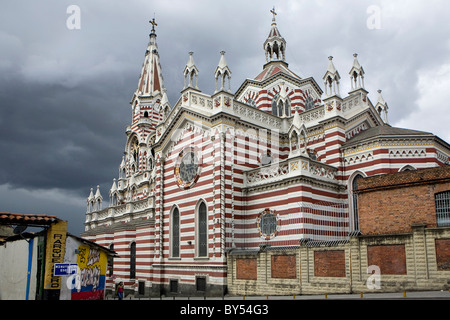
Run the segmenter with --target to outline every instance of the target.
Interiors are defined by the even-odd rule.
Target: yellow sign
[[[45,257],[44,289],[61,289],[61,276],[54,276],[54,263],[64,263],[65,248],[67,231],[67,221],[60,221],[55,224],[51,225],[47,232],[46,252]]]

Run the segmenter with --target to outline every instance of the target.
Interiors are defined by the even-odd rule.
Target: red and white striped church
[[[103,198],[99,190],[92,190],[89,196],[83,237],[117,252],[118,256],[110,264],[106,279],[110,289],[119,281],[124,281],[126,292],[149,296],[172,295],[223,295],[227,286],[227,254],[235,250],[256,251],[263,247],[294,247],[305,241],[329,242],[344,241],[351,235],[358,234],[358,203],[352,193],[361,177],[440,166],[449,162],[450,145],[431,133],[393,127],[387,121],[388,107],[379,90],[372,102],[364,83],[365,74],[356,54],[352,65],[348,66],[347,81],[351,82],[351,91],[345,94],[340,89],[341,77],[331,58],[325,59],[322,87],[312,77],[302,78],[290,69],[285,54],[287,43],[278,30],[273,10],[272,24],[261,55],[262,70],[259,74],[248,79],[233,93],[230,89],[231,72],[223,51],[218,58],[218,64],[214,74],[216,89],[213,94],[204,93],[197,86],[198,70],[191,51],[183,73],[185,85],[177,102],[172,107],[167,98],[156,38],[154,19],[139,81],[131,100],[131,123],[126,129],[127,140],[117,179],[112,182],[107,208],[102,208]]]

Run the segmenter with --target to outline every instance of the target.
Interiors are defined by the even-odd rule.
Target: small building
[[[103,300],[105,295],[105,278],[108,266],[108,257],[114,256],[114,252],[97,244],[67,233],[67,221],[60,220],[56,216],[42,215],[30,215],[10,213],[0,213],[1,232],[0,237],[0,300]],[[63,275],[55,275],[55,266],[60,267],[71,266],[73,271],[69,274]],[[34,231],[24,232],[31,227]]]

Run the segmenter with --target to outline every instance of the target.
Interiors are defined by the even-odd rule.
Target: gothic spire
[[[164,86],[160,63],[159,59],[158,48],[156,41],[156,34],[155,27],[157,24],[154,18],[148,22],[152,25],[151,32],[149,36],[149,41],[147,49],[145,53],[145,57],[138,83],[138,87],[136,91],[136,96],[142,96],[155,97],[158,95],[162,95]]]

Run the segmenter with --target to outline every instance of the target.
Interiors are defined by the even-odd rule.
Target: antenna
[[[18,225],[14,228],[13,233],[19,235],[23,233],[27,228],[27,226],[25,225]]]

